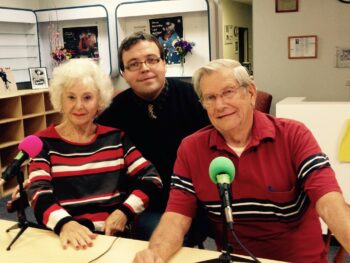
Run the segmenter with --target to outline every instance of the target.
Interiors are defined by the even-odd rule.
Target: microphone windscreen
[[[19,150],[24,152],[28,154],[28,156],[32,158],[38,155],[42,149],[43,145],[43,144],[39,137],[34,135],[29,135],[22,140],[18,147]]]
[[[235,169],[234,165],[231,160],[226,157],[224,157],[220,156],[213,159],[210,164],[209,169],[209,175],[211,180],[216,184],[218,183],[218,179],[217,176],[221,174],[225,174],[228,175],[229,182],[230,184],[233,180],[235,173]]]

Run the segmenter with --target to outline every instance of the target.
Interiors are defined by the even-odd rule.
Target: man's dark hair
[[[125,69],[124,64],[122,59],[122,55],[124,51],[128,51],[130,48],[136,44],[141,41],[148,41],[153,42],[158,46],[160,54],[160,57],[163,61],[165,58],[165,54],[164,50],[162,46],[156,37],[151,34],[146,33],[141,31],[139,32],[133,33],[133,34],[125,38],[122,42],[118,50],[118,58],[120,71],[124,71]]]

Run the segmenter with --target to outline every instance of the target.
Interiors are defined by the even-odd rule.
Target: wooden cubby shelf
[[[18,145],[23,139],[25,137],[44,129],[51,124],[56,124],[60,122],[61,118],[60,113],[54,110],[51,104],[48,89],[44,89],[40,90],[22,90],[7,94],[0,94],[0,131],[0,166],[1,176],[9,164],[18,153]],[[0,197],[9,193],[17,183],[15,178],[11,178],[7,183],[0,188]],[[27,166],[25,163],[21,169],[26,179],[28,178]]]

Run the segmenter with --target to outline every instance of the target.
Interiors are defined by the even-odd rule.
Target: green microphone
[[[224,183],[229,184],[233,181],[235,173],[235,168],[231,160],[226,157],[219,156],[221,157],[217,157],[211,161],[209,168],[209,175],[214,184],[220,184]]]
[[[235,169],[234,165],[232,161],[226,157],[217,157],[212,160],[209,166],[209,175],[214,184],[216,184],[218,188],[223,210],[224,212],[226,221],[230,229],[233,230],[232,202],[231,184],[234,178],[235,173]]]

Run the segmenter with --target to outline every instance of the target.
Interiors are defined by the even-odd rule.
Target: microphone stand
[[[218,258],[202,261],[196,262],[199,263],[222,263],[241,262],[258,262],[253,260],[234,255],[230,254],[233,252],[233,248],[232,244],[229,243],[227,237],[227,223],[226,220],[223,226],[223,234],[222,238],[223,242],[223,249],[221,254]],[[233,228],[231,231],[233,232]]]
[[[225,205],[223,201],[223,195],[225,194],[223,190],[219,187],[218,186],[219,193],[221,197],[222,203],[221,209],[222,211],[222,217],[224,222],[223,225],[223,230],[222,241],[223,249],[221,254],[218,258],[197,262],[200,263],[221,263],[242,262],[257,262],[257,261],[230,254],[233,252],[233,246],[228,241],[227,234],[228,236],[228,232],[227,230],[229,226],[230,232],[234,233],[233,227],[233,223],[227,221],[225,213]]]
[[[26,217],[25,210],[26,204],[28,203],[27,196],[24,190],[23,184],[24,180],[24,177],[23,172],[18,169],[17,170],[16,174],[18,184],[19,186],[19,196],[20,194],[19,201],[17,208],[16,206],[18,223],[7,229],[6,232],[8,232],[14,229],[18,229],[19,228],[20,230],[15,237],[11,242],[7,248],[6,250],[8,251],[12,248],[11,247],[21,235],[28,227],[32,227],[40,229],[49,230],[51,230],[44,226],[31,222],[28,221]]]

